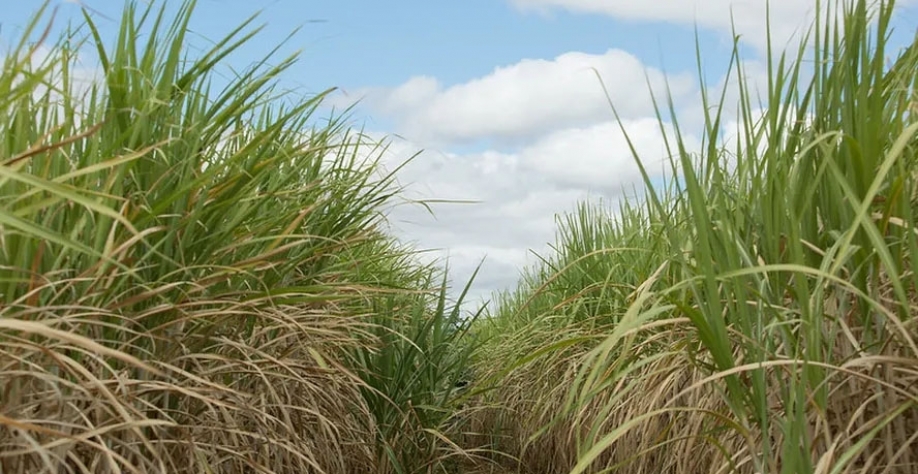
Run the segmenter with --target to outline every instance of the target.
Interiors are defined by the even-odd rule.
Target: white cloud
[[[53,100],[61,100],[65,93],[77,102],[84,100],[94,86],[100,86],[103,82],[104,74],[99,64],[95,61],[84,51],[73,52],[65,59],[60,48],[39,44],[32,49],[11,51],[18,54],[15,60],[18,67],[22,69],[14,79],[14,84],[20,84],[29,76],[32,81],[36,81],[33,86],[32,95],[37,98],[50,94]],[[68,61],[67,68],[69,82],[64,83],[63,69],[64,61]],[[8,52],[0,54],[0,62],[13,61]]]
[[[487,257],[472,292],[473,299],[485,298],[494,290],[514,287],[523,265],[536,262],[529,249],[544,255],[555,238],[557,214],[573,211],[578,200],[601,198],[612,206],[627,192],[644,189],[638,169],[617,123],[605,122],[588,127],[563,129],[548,134],[515,152],[490,151],[462,154],[426,150],[399,172],[399,181],[409,187],[407,196],[417,198],[478,201],[473,203],[434,203],[432,216],[421,206],[396,206],[389,215],[396,235],[412,242],[420,249],[435,249],[434,255],[441,258],[449,257],[455,286],[463,284],[483,257]],[[655,119],[643,118],[624,122],[624,126],[650,172],[659,178],[665,153],[660,129]],[[421,147],[403,140],[394,140],[383,158],[384,165],[391,169],[415,153]],[[687,147],[698,148],[698,139],[686,136]]]
[[[766,19],[770,20],[772,43],[779,51],[789,47],[793,49],[798,45],[803,33],[807,32],[815,20],[817,2],[813,0],[508,0],[520,10],[547,13],[555,9],[562,9],[579,12],[601,14],[625,20],[673,23],[706,28],[729,34],[735,32],[741,35],[742,40],[763,52],[766,48],[769,29]],[[822,15],[829,16],[843,3],[837,0],[820,0]],[[900,0],[896,2],[897,8],[918,5],[918,0]],[[871,8],[876,8],[879,2],[868,2]]]
[[[471,295],[477,301],[495,290],[514,287],[524,265],[536,262],[529,249],[543,255],[556,237],[555,214],[573,211],[578,200],[601,198],[612,210],[625,193],[643,191],[643,180],[620,129],[614,121],[596,74],[604,80],[627,132],[656,184],[669,170],[664,137],[674,136],[668,125],[662,132],[654,115],[647,85],[663,93],[664,74],[645,67],[637,57],[614,48],[602,54],[571,52],[549,59],[527,59],[497,68],[489,74],[459,84],[445,85],[431,76],[417,76],[394,88],[363,89],[368,107],[395,122],[395,132],[413,141],[394,140],[384,161],[391,168],[424,146],[429,148],[398,174],[401,182],[410,186],[407,196],[417,198],[478,201],[464,204],[432,204],[434,217],[420,206],[397,206],[390,215],[396,234],[423,249],[435,249],[431,256],[450,258],[454,287],[462,286],[482,258],[486,258]],[[765,0],[649,0],[645,2],[622,0],[511,0],[523,8],[549,9],[558,8],[605,14],[632,20],[693,24],[729,33],[731,7],[739,29],[755,47],[764,44]],[[700,150],[699,132],[704,127],[704,112],[695,72],[671,74],[668,81],[688,151]],[[808,26],[814,3],[801,0],[771,0],[772,30],[777,42],[787,41],[794,32]],[[709,83],[708,98],[716,103],[725,87],[722,144],[737,146],[739,84],[735,75]],[[767,90],[767,69],[761,61],[742,61],[753,108],[758,113]],[[456,145],[480,146],[487,142],[489,151],[455,153]]]
[[[642,1],[621,0],[510,0],[512,4],[524,10],[547,12],[557,8],[580,12],[602,14],[626,20],[676,23],[713,29],[730,34],[735,24],[736,31],[749,43],[760,48],[766,46],[766,15],[771,15],[771,32],[776,45],[782,45],[810,26],[815,13],[816,2],[803,0],[651,0]]]
[[[473,300],[485,299],[492,291],[514,287],[525,264],[536,263],[532,251],[544,255],[557,234],[556,215],[574,211],[577,201],[599,198],[612,207],[625,195],[643,189],[643,179],[622,131],[623,126],[652,177],[658,179],[669,169],[664,134],[672,138],[670,127],[659,128],[648,87],[659,94],[665,91],[663,72],[648,68],[630,53],[612,49],[603,54],[567,53],[550,60],[523,60],[460,84],[446,87],[433,77],[417,76],[392,89],[367,89],[365,103],[373,110],[394,120],[399,138],[392,138],[382,161],[391,170],[422,148],[427,149],[397,173],[399,182],[409,187],[404,196],[410,199],[463,200],[473,203],[433,203],[433,217],[423,206],[396,206],[389,215],[395,234],[422,249],[434,249],[430,256],[449,258],[455,287],[463,284],[482,259],[486,258],[472,291]],[[700,97],[694,72],[668,76],[669,88],[679,111],[690,110]],[[622,127],[615,120],[596,73],[601,77],[622,119]],[[457,144],[480,146],[483,141],[490,144],[488,151],[453,153]],[[688,148],[697,149],[700,141],[689,134],[684,136]]]
[[[619,113],[627,119],[653,114],[648,82],[658,95],[665,92],[665,77],[661,71],[647,67],[634,56],[621,50],[612,49],[602,54],[572,52],[561,55],[551,60],[525,59],[511,65],[497,68],[490,74],[447,88],[432,77],[415,77],[392,89],[371,89],[364,91],[370,107],[397,120],[400,132],[417,140],[439,144],[469,142],[483,139],[522,141],[566,127],[586,126],[613,117],[597,73],[601,77]],[[692,73],[670,75],[668,88],[677,102],[694,92],[696,81]]]
[[[6,51],[0,51],[0,64],[12,68],[3,72],[12,75],[12,84],[17,93],[29,93],[35,102],[45,103],[56,112],[51,115],[58,125],[63,125],[70,119],[75,130],[81,130],[84,125],[83,113],[90,104],[92,90],[104,87],[104,72],[92,55],[83,50],[73,51],[65,57],[61,48],[44,44],[37,44],[30,48],[9,47]],[[69,114],[64,110],[65,96],[77,114]],[[64,70],[68,73],[65,82]],[[0,42],[0,47],[8,46]]]
[[[674,137],[670,126],[661,129],[655,116],[648,86],[660,97],[665,91],[663,72],[645,66],[636,56],[614,48],[602,54],[571,52],[549,59],[528,59],[493,69],[492,73],[449,86],[430,76],[417,76],[394,88],[365,89],[365,105],[396,123],[393,131],[412,141],[393,140],[384,161],[390,169],[422,148],[428,149],[399,172],[399,180],[410,187],[406,196],[412,198],[477,201],[463,204],[433,204],[434,217],[420,206],[398,206],[390,213],[396,235],[416,243],[417,248],[437,250],[431,255],[449,257],[456,287],[464,283],[482,257],[487,257],[472,292],[474,299],[485,297],[494,290],[515,287],[522,265],[536,262],[529,249],[544,255],[555,238],[557,214],[573,211],[578,200],[601,198],[612,210],[624,195],[643,191],[643,180],[628,144],[612,114],[597,75],[602,78],[619,113],[623,125],[655,183],[665,176],[669,166],[664,137]],[[696,71],[673,74],[671,70],[667,81],[689,151],[700,149],[699,131],[704,123]],[[710,97],[717,101],[721,87],[728,87],[724,120],[735,120],[736,83],[722,78],[713,85]],[[764,71],[759,63],[746,63],[753,89],[762,88]],[[456,153],[456,145],[480,147],[487,142],[488,151]],[[544,0],[543,6],[566,3],[562,0]],[[636,1],[622,8],[643,11]],[[677,16],[683,4],[669,5]],[[571,0],[567,6],[591,2]]]
[[[525,164],[560,185],[576,188],[587,188],[601,190],[607,193],[626,193],[643,180],[621,126],[615,122],[605,122],[590,127],[563,130],[550,135],[523,150],[521,156]],[[638,155],[648,172],[653,175],[660,175],[668,169],[669,155],[664,137],[664,133],[655,117],[623,122],[628,137],[634,145]],[[669,146],[675,148],[672,131],[667,130],[666,136],[670,141]],[[691,137],[687,137],[691,148],[696,148],[697,144]]]

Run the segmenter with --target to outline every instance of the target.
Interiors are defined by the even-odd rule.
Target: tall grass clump
[[[700,150],[689,150],[672,105],[657,107],[661,130],[677,130],[668,146],[674,178],[660,188],[645,171],[646,198],[622,205],[616,214],[588,203],[559,222],[557,251],[529,272],[517,291],[501,295],[497,311],[474,329],[488,340],[475,357],[481,374],[483,415],[470,420],[490,447],[516,458],[515,466],[527,472],[727,473],[909,473],[918,471],[918,340],[914,316],[918,299],[918,240],[914,212],[918,199],[915,87],[918,79],[918,41],[896,52],[887,44],[895,2],[855,0],[821,5],[815,25],[799,49],[784,53],[767,50],[768,82],[759,104],[736,54],[729,73],[739,85],[739,104],[726,103],[726,93],[711,98],[704,83],[704,138]],[[739,124],[732,142],[725,139],[726,114],[734,111]]]
[[[0,84],[0,359],[0,472],[212,472],[341,473],[438,472],[456,451],[447,431],[453,384],[464,369],[466,353],[457,343],[468,324],[448,298],[442,270],[419,264],[411,252],[386,234],[383,207],[398,191],[393,175],[378,173],[373,144],[349,129],[345,117],[319,117],[324,94],[304,98],[279,90],[278,79],[296,62],[296,56],[278,58],[275,50],[250,67],[227,77],[222,66],[235,50],[256,36],[252,18],[199,53],[189,53],[187,33],[195,2],[188,1],[170,18],[165,9],[128,2],[113,43],[104,38],[88,13],[83,24],[53,44],[46,8],[36,14],[17,46],[5,53]],[[74,73],[79,55],[97,55],[101,68],[98,82],[84,84]]]

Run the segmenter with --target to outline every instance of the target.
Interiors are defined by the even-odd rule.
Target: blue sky
[[[344,0],[313,2],[294,0],[245,1],[241,0],[199,0],[193,27],[197,34],[213,39],[260,10],[258,23],[267,25],[258,44],[252,43],[242,53],[257,56],[261,45],[276,44],[297,28],[301,29],[286,51],[302,50],[304,60],[297,72],[305,86],[319,88],[334,85],[346,88],[357,88],[369,85],[395,86],[415,75],[432,74],[449,85],[489,73],[496,65],[511,64],[523,58],[547,58],[571,51],[600,53],[613,46],[644,56],[654,66],[663,55],[673,67],[693,67],[692,26],[687,24],[677,26],[652,22],[619,20],[612,17],[559,10],[546,14],[522,11],[511,3],[498,0],[466,0],[459,2]],[[78,2],[57,0],[62,18],[78,17],[81,3],[109,17],[98,19],[100,26],[114,30],[120,17],[122,2],[118,0],[82,0]],[[44,1],[38,0],[20,0],[5,4],[2,21],[7,38],[11,28],[24,23]],[[717,35],[704,33],[706,49],[718,43]]]
[[[480,201],[476,204],[437,205],[435,218],[416,207],[398,207],[391,213],[395,233],[423,248],[437,249],[431,256],[448,256],[460,285],[481,258],[487,257],[473,294],[477,298],[514,285],[521,265],[533,261],[528,250],[544,251],[554,236],[554,214],[571,210],[579,199],[600,199],[614,206],[626,190],[639,186],[639,176],[591,68],[598,69],[642,154],[652,160],[664,157],[645,78],[660,92],[667,77],[679,115],[685,122],[690,144],[701,139],[693,134],[700,118],[695,60],[695,28],[697,24],[707,80],[714,86],[721,80],[731,49],[731,15],[739,32],[752,81],[761,84],[765,78],[761,60],[765,28],[765,0],[468,0],[458,1],[400,0],[271,1],[199,0],[192,26],[191,48],[221,36],[260,9],[256,24],[265,24],[264,31],[229,60],[239,68],[253,62],[299,27],[300,31],[284,45],[283,53],[302,52],[301,61],[284,76],[285,85],[310,93],[337,86],[342,90],[330,103],[343,106],[362,99],[353,120],[378,137],[397,134],[384,161],[391,166],[423,149],[423,153],[401,174],[413,197]],[[80,4],[92,8],[104,36],[116,34],[123,4],[122,0],[51,0],[60,7],[58,25],[79,20]],[[815,2],[804,0],[771,0],[773,34],[783,43],[808,22]],[[17,0],[3,4],[0,35],[5,42],[14,38],[43,1]],[[899,44],[912,36],[918,16],[912,7],[918,0],[905,0],[897,21]]]

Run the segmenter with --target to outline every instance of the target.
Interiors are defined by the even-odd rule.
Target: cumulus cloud
[[[537,262],[531,251],[544,255],[555,238],[557,214],[573,211],[577,201],[600,198],[613,209],[625,194],[643,191],[643,180],[620,127],[624,128],[655,183],[669,177],[665,138],[673,139],[672,127],[665,125],[662,130],[654,115],[647,81],[655,93],[664,93],[664,73],[645,66],[637,57],[615,48],[598,55],[574,51],[549,59],[526,59],[496,68],[490,73],[458,84],[446,85],[433,76],[416,76],[393,88],[371,88],[361,91],[369,108],[395,122],[393,131],[412,140],[395,140],[383,160],[389,167],[396,166],[423,147],[427,149],[399,173],[399,180],[410,187],[406,195],[417,199],[465,200],[473,203],[432,203],[433,216],[420,206],[398,206],[389,214],[396,234],[424,249],[434,249],[429,258],[449,258],[456,286],[463,284],[483,257],[487,257],[472,291],[473,300],[485,298],[494,290],[514,287],[524,265]],[[548,11],[559,8],[608,15],[628,20],[694,24],[728,34],[731,29],[731,13],[739,32],[756,48],[765,45],[765,0],[510,0],[521,8]],[[695,72],[668,73],[668,82],[685,145],[690,152],[700,150],[705,113]],[[736,129],[743,125],[737,109],[741,91],[735,74],[709,82],[708,98],[717,102],[725,91],[720,143],[732,149],[743,142]],[[776,43],[791,41],[794,34],[809,26],[815,3],[798,0],[771,0],[772,33]],[[768,70],[760,58],[743,60],[744,80],[757,118],[765,106]],[[603,79],[623,121],[615,123],[596,73]],[[486,151],[454,152],[477,147]],[[726,71],[706,71],[719,75]]]
[[[536,262],[531,250],[544,255],[554,240],[556,228],[555,216],[574,210],[575,202],[599,198],[612,205],[626,194],[643,189],[641,176],[618,123],[607,121],[586,127],[573,127],[549,133],[514,152],[487,151],[472,153],[447,153],[432,149],[425,150],[401,170],[398,176],[400,183],[408,187],[406,196],[417,199],[462,200],[466,203],[432,203],[433,215],[419,205],[399,205],[390,210],[390,224],[397,235],[423,249],[432,249],[431,257],[449,258],[456,286],[466,281],[480,261],[485,258],[481,272],[473,287],[472,295],[476,300],[487,297],[495,290],[514,287],[523,266]],[[655,119],[644,118],[626,121],[623,126],[651,173],[661,178],[666,152],[662,136],[672,134],[666,126],[662,132]],[[401,164],[420,149],[419,144],[393,138],[381,162],[390,169]],[[685,136],[687,146],[697,149],[699,141],[691,136]]]
[[[447,87],[433,77],[417,76],[392,89],[365,89],[365,105],[393,120],[398,138],[391,137],[381,162],[390,170],[425,149],[398,173],[399,182],[408,187],[403,196],[409,199],[442,201],[431,204],[433,215],[420,205],[396,205],[389,214],[393,231],[404,240],[413,242],[418,249],[433,249],[428,258],[449,258],[455,285],[462,285],[484,257],[485,261],[471,292],[474,300],[482,300],[496,290],[514,287],[524,266],[538,261],[532,252],[545,255],[555,238],[557,215],[573,211],[577,201],[601,199],[611,207],[625,195],[643,191],[643,179],[622,129],[626,132],[647,170],[658,181],[669,168],[665,137],[672,143],[673,134],[670,125],[659,126],[648,87],[662,95],[668,88],[679,110],[689,110],[700,97],[694,72],[665,76],[625,51],[613,49],[599,55],[573,51],[547,60],[529,59],[494,69],[492,73]],[[622,121],[616,123],[597,74],[601,77]],[[700,141],[690,133],[684,136],[689,149],[698,149]],[[488,143],[484,150],[459,153],[456,149],[482,148],[482,142]]]
[[[525,59],[513,64],[497,68],[489,74],[463,83],[446,87],[433,77],[415,77],[392,89],[370,89],[362,91],[371,109],[396,119],[400,132],[420,141],[444,144],[473,142],[483,139],[523,142],[558,129],[588,125],[611,118],[612,114],[599,77],[605,85],[613,102],[621,115],[626,118],[642,117],[652,113],[652,103],[648,85],[658,94],[666,94],[665,77],[661,71],[646,67],[638,58],[622,50],[611,49],[602,54],[575,52],[566,53],[549,60],[539,59]],[[685,73],[669,76],[669,91],[678,103],[694,91],[696,82],[693,74]]]
[[[4,72],[11,75],[14,88],[26,87],[33,99],[47,104],[57,111],[54,118],[60,125],[62,121],[71,120],[76,129],[84,128],[82,113],[89,104],[92,91],[104,86],[104,73],[97,61],[93,61],[93,57],[84,51],[74,51],[65,57],[60,49],[44,44],[37,44],[30,48],[21,48],[11,47],[4,51],[0,51],[0,62],[13,69]],[[71,116],[64,111],[65,96],[77,113]],[[6,46],[0,42],[0,47]]]
[[[7,61],[13,59],[8,56],[12,53],[18,53],[14,57],[19,67],[23,69],[21,77],[14,77],[14,83],[19,84],[27,73],[33,81],[37,79],[41,82],[34,87],[33,96],[40,97],[50,93],[54,99],[59,99],[65,94],[76,100],[82,100],[88,95],[93,87],[102,85],[104,75],[100,65],[86,51],[80,50],[65,59],[60,49],[43,44],[39,44],[28,50],[18,50],[0,53],[0,61]],[[67,71],[69,82],[64,83],[63,74],[64,61],[67,61]]]
[[[811,26],[817,12],[815,1],[798,0],[615,0],[508,0],[523,11],[534,11],[545,13],[558,9],[587,13],[601,14],[625,20],[672,23],[697,26],[729,34],[735,31],[743,41],[763,51],[767,48],[769,28],[766,18],[770,20],[770,31],[773,45],[780,50],[787,46],[795,47]],[[831,15],[842,3],[838,1],[821,1],[821,11],[823,15]],[[897,7],[909,7],[918,5],[918,0],[898,0]],[[879,2],[870,2],[872,7],[876,7]]]
[[[729,33],[735,28],[746,42],[760,48],[766,47],[766,16],[770,14],[772,39],[779,45],[787,43],[809,27],[816,11],[816,2],[801,0],[751,0],[657,0],[637,1],[615,0],[509,0],[520,9],[548,12],[554,9],[564,9],[572,11],[601,14],[626,20],[660,22],[694,25]]]
[[[623,127],[614,122],[605,122],[585,128],[566,129],[549,135],[523,150],[521,156],[525,165],[548,177],[560,186],[595,189],[608,193],[620,193],[630,191],[635,184],[641,182],[642,178],[628,142],[630,140],[642,162],[650,174],[659,175],[669,169],[668,162],[669,154],[665,139],[670,139],[669,146],[675,147],[673,133],[667,127],[662,129],[655,117],[624,121]],[[694,140],[689,137],[689,147],[696,148]]]
[[[524,265],[537,262],[531,251],[544,255],[555,238],[557,214],[573,211],[577,201],[601,199],[612,208],[627,194],[643,192],[643,179],[622,131],[623,127],[655,183],[670,177],[666,139],[673,145],[672,126],[661,126],[655,117],[649,88],[660,97],[668,88],[682,126],[684,143],[691,152],[700,148],[703,113],[695,71],[665,74],[642,63],[638,58],[622,50],[611,49],[601,54],[569,52],[550,59],[526,59],[496,68],[490,73],[458,84],[446,85],[432,76],[416,76],[393,88],[370,88],[360,91],[366,107],[392,121],[400,138],[393,139],[382,160],[390,170],[421,149],[426,149],[398,173],[399,181],[408,186],[405,197],[417,199],[456,200],[464,203],[432,203],[433,216],[422,206],[395,206],[389,216],[395,234],[422,249],[433,249],[429,258],[449,258],[456,286],[468,279],[482,258],[487,257],[472,291],[473,299],[485,298],[494,290],[514,287]],[[734,119],[735,109],[728,104],[736,97],[737,84],[722,79],[713,85],[712,97],[719,97],[722,86],[729,90],[724,120]],[[599,79],[601,77],[623,122],[615,122]],[[763,71],[754,63],[747,71],[755,90]]]

